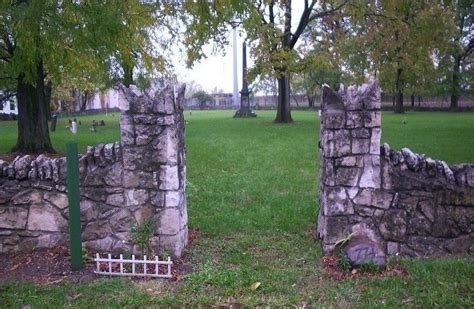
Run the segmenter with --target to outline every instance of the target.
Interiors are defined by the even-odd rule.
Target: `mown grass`
[[[258,119],[232,119],[232,111],[185,113],[188,123],[186,130],[188,184],[187,191],[190,228],[199,230],[199,238],[187,252],[187,259],[195,265],[195,271],[176,282],[150,281],[140,282],[118,279],[105,279],[87,284],[61,284],[47,287],[21,283],[0,286],[0,300],[5,307],[18,307],[23,304],[31,304],[35,307],[96,307],[205,305],[203,306],[238,304],[248,306],[266,305],[275,306],[348,307],[474,307],[474,269],[471,258],[450,258],[419,260],[402,259],[401,263],[409,270],[406,277],[334,281],[321,273],[319,262],[321,252],[318,243],[313,240],[311,234],[316,222],[319,160],[317,147],[319,123],[315,112],[296,112],[292,115],[296,121],[291,125],[276,125],[272,123],[274,112],[259,112]],[[474,162],[474,113],[409,113],[402,115],[383,113],[383,139],[394,148],[408,146],[414,150],[451,163]],[[96,133],[81,130],[76,138],[82,150],[89,144],[118,140],[117,114],[106,117],[81,118],[83,123],[104,118],[108,124]],[[0,144],[0,152],[9,149],[15,142],[14,124],[0,123],[0,132],[5,141]],[[54,146],[60,151],[71,136],[66,130],[67,118],[52,136]],[[249,287],[256,282],[261,282],[260,288],[254,291]]]

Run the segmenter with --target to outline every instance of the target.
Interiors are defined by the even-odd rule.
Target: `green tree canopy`
[[[18,125],[18,140],[14,150],[21,152],[31,152],[54,151],[51,146],[46,118],[49,107],[49,93],[50,85],[64,83],[75,86],[80,89],[97,88],[109,82],[114,74],[125,75],[127,67],[132,68],[138,64],[147,69],[162,68],[164,60],[153,53],[155,49],[149,35],[158,22],[156,12],[167,8],[151,1],[112,1],[8,0],[0,0],[0,90],[16,92],[19,110]]]
[[[308,30],[308,26],[318,20],[334,14],[347,4],[350,0],[341,0],[337,1],[327,0],[319,1],[315,0],[299,2],[303,5],[301,12],[297,15],[291,0],[279,1],[273,0],[263,1],[240,0],[209,1],[186,1],[185,10],[189,17],[187,25],[187,37],[185,42],[187,47],[189,64],[203,57],[202,46],[210,42],[215,42],[218,46],[227,43],[228,31],[237,24],[244,29],[255,65],[249,72],[249,76],[271,76],[278,80],[278,107],[275,122],[292,122],[290,110],[290,90],[289,85],[290,75],[302,67],[298,65],[300,58],[296,49],[301,36]]]

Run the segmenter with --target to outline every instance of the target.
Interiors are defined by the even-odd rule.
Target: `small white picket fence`
[[[141,259],[136,259],[134,254],[130,259],[124,259],[121,253],[118,259],[112,258],[111,254],[108,254],[107,258],[101,258],[98,252],[94,260],[96,263],[96,269],[94,273],[103,275],[122,276],[136,276],[147,277],[168,278],[172,278],[171,267],[173,263],[170,257],[164,261],[159,259],[157,255],[153,260],[148,260],[146,255]],[[155,265],[150,272],[148,265]],[[117,270],[117,264],[119,269]],[[130,271],[126,270],[130,268]]]

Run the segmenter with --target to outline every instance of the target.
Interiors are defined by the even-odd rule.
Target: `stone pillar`
[[[175,91],[174,87],[168,85],[160,90],[148,89],[142,92],[133,85],[128,88],[122,88],[126,99],[121,106],[122,113],[120,118],[121,138],[123,157],[123,182],[125,205],[134,215],[137,224],[141,224],[150,218],[154,224],[154,233],[150,240],[150,247],[156,253],[167,251],[178,257],[182,254],[188,238],[186,201],[185,192],[186,169],[185,160],[183,104],[184,96],[184,86],[179,88]]]
[[[363,211],[363,206],[359,205],[357,200],[368,194],[372,197],[372,191],[380,189],[380,142],[381,134],[380,91],[377,81],[357,87],[353,85],[346,90],[342,89],[337,93],[327,86],[323,86],[323,98],[321,107],[320,148],[320,207],[318,221],[318,234],[322,242],[324,254],[331,254],[336,242],[361,227],[360,223],[369,224],[362,219],[357,221],[358,211]],[[374,239],[376,235],[365,235]]]

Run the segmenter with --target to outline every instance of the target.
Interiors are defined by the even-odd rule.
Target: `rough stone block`
[[[436,237],[451,238],[458,237],[459,235],[472,233],[474,230],[474,221],[471,219],[474,218],[474,207],[457,207],[437,207],[437,212],[435,221],[432,227],[432,235]]]
[[[339,240],[345,237],[348,229],[348,217],[344,216],[330,217],[332,216],[320,216],[318,223],[318,232],[322,238],[324,244],[335,244]]]
[[[345,167],[353,167],[358,166],[358,161],[359,163],[360,159],[358,156],[345,156],[347,157],[337,158],[335,161],[335,166],[338,167],[342,166]]]
[[[335,185],[335,179],[336,179],[333,159],[326,159],[322,161],[320,168],[321,181],[323,184],[332,186]]]
[[[365,111],[363,117],[363,121],[364,127],[368,128],[379,127],[381,126],[381,115],[380,111]]]
[[[180,228],[180,213],[178,208],[165,208],[157,214],[156,221],[158,222],[157,227],[157,233],[160,235],[175,235],[179,232]]]
[[[85,241],[100,239],[104,238],[110,235],[113,233],[112,229],[107,221],[96,221],[88,224],[82,233],[82,240]]]
[[[470,234],[461,236],[453,239],[449,239],[447,240],[443,243],[443,247],[447,249],[451,254],[472,254],[474,250],[474,234]]]
[[[13,229],[24,229],[27,223],[28,209],[21,207],[0,207],[0,228]]]
[[[370,140],[370,154],[376,155],[380,155],[380,147],[382,131],[381,128],[373,128],[371,133],[372,133]]]
[[[370,138],[370,134],[371,134],[369,129],[365,128],[359,128],[351,130],[351,134],[353,138]]]
[[[338,167],[336,171],[336,178],[335,183],[336,185],[349,186],[357,186],[357,185],[361,171],[361,168],[355,167]]]
[[[120,129],[121,135],[120,140],[123,146],[131,146],[135,145],[135,141],[136,135],[134,125],[128,119],[130,117],[122,114],[121,119]],[[122,124],[122,119],[125,119],[123,118],[127,119],[126,123],[128,124]]]
[[[115,161],[114,152],[114,145],[113,143],[109,143],[104,146],[104,158],[107,163],[111,163]]]
[[[67,223],[66,219],[62,216],[60,212],[53,207],[49,205],[45,204],[33,204],[30,208],[28,218],[28,222],[27,226],[28,230],[50,231],[54,232],[58,231],[62,231],[64,232],[67,227]]]
[[[135,220],[131,212],[127,209],[121,209],[109,218],[109,220],[111,228],[113,229],[114,233],[119,232],[128,232],[130,231],[130,227],[135,223]]]
[[[68,207],[68,198],[66,194],[60,193],[50,192],[46,192],[44,195],[44,199],[60,209],[64,209]]]
[[[159,208],[164,207],[165,207],[165,199],[166,191],[152,191],[154,192],[150,192],[150,201],[151,205],[152,205]],[[174,191],[169,191],[172,192]]]
[[[347,215],[354,214],[353,206],[350,200],[347,196],[345,188],[341,187],[326,187],[322,193],[322,203],[324,215],[328,216],[343,215]]]
[[[19,180],[22,180],[27,178],[28,177],[28,173],[31,167],[31,164],[33,160],[31,156],[30,155],[26,155],[14,161],[13,166],[13,167],[15,171],[15,178]]]
[[[153,181],[153,173],[149,172],[144,172],[140,171],[136,170],[138,171],[124,171],[123,176],[123,184],[124,188],[136,188],[151,189],[155,189],[157,188],[157,184]]]
[[[431,233],[431,223],[425,216],[418,212],[417,212],[409,219],[408,224],[408,234],[412,235],[425,236],[429,236]]]
[[[178,144],[177,133],[175,128],[170,128],[165,129],[154,141],[153,150],[154,150],[152,158],[153,162],[170,165],[177,164]]]
[[[188,241],[188,237],[187,230],[181,230],[175,235],[164,235],[159,237],[159,246],[154,248],[153,247],[154,251],[162,252],[165,250],[172,253],[174,257],[180,258]]]
[[[174,125],[177,121],[175,116],[173,115],[168,115],[164,116],[159,116],[157,120],[157,125],[164,126],[170,126]]]
[[[178,174],[178,167],[176,166],[170,166],[165,165],[160,167],[159,181],[160,179],[159,188],[160,190],[173,191],[178,190],[179,188],[179,183],[180,185]]]
[[[107,186],[114,187],[118,187],[122,186],[123,166],[121,162],[117,162],[108,168],[107,172],[104,177],[104,181]]]
[[[99,202],[105,202],[106,200],[107,194],[105,188],[101,187],[91,187],[81,186],[80,189],[80,193],[81,197],[85,197],[91,200]]]
[[[390,192],[383,190],[367,188],[362,188],[353,200],[354,203],[359,205],[366,206],[374,207],[384,209],[389,209],[392,204],[394,194]]]
[[[355,154],[368,154],[370,150],[370,140],[368,139],[352,139],[352,153]]]
[[[126,204],[124,204],[128,207],[132,207],[141,206],[148,202],[149,194],[148,196],[148,191],[143,189],[128,189],[124,191],[125,195],[125,200]]]
[[[364,156],[364,168],[362,174],[360,178],[359,186],[362,188],[381,188],[380,167],[380,156],[373,155],[369,156]]]
[[[386,244],[387,250],[387,254],[390,255],[397,255],[400,251],[400,244],[396,242],[394,242],[388,241]]]
[[[42,193],[38,190],[25,190],[19,192],[11,198],[11,201],[13,205],[20,205],[34,203],[40,203],[43,197]]]
[[[401,242],[406,241],[407,231],[407,213],[403,210],[394,209],[390,210],[387,210],[382,218],[379,228],[381,234],[384,238],[386,240]]]
[[[133,218],[134,216],[136,222],[140,224],[144,222],[150,218],[152,218],[154,213],[155,213],[155,208],[150,205],[151,204],[145,204],[147,205],[143,205],[137,209],[133,211]]]
[[[347,114],[346,127],[349,128],[362,128],[364,123],[363,122],[363,116],[364,116],[363,112],[355,111],[348,111]]]
[[[178,190],[179,191],[166,191],[165,194],[165,203],[166,207],[177,207],[181,204],[180,203],[182,196],[182,191]]]
[[[107,196],[106,200],[106,204],[119,207],[124,206],[124,203],[125,201],[123,193],[114,193],[116,194],[111,194]]]
[[[322,134],[321,144],[323,151],[323,155],[326,157],[341,157],[347,155],[351,155],[350,131],[346,130],[339,130],[333,131],[325,130]]]
[[[109,236],[106,237],[102,239],[96,239],[88,241],[84,241],[83,244],[85,248],[91,250],[92,252],[107,253],[112,252],[112,249],[115,241],[113,237]]]
[[[135,114],[131,117],[133,117],[133,123],[137,125],[157,125],[159,117],[157,115],[151,114]]]
[[[344,128],[346,120],[346,113],[342,110],[327,110],[322,117],[323,124],[324,128],[329,129],[339,129]]]

